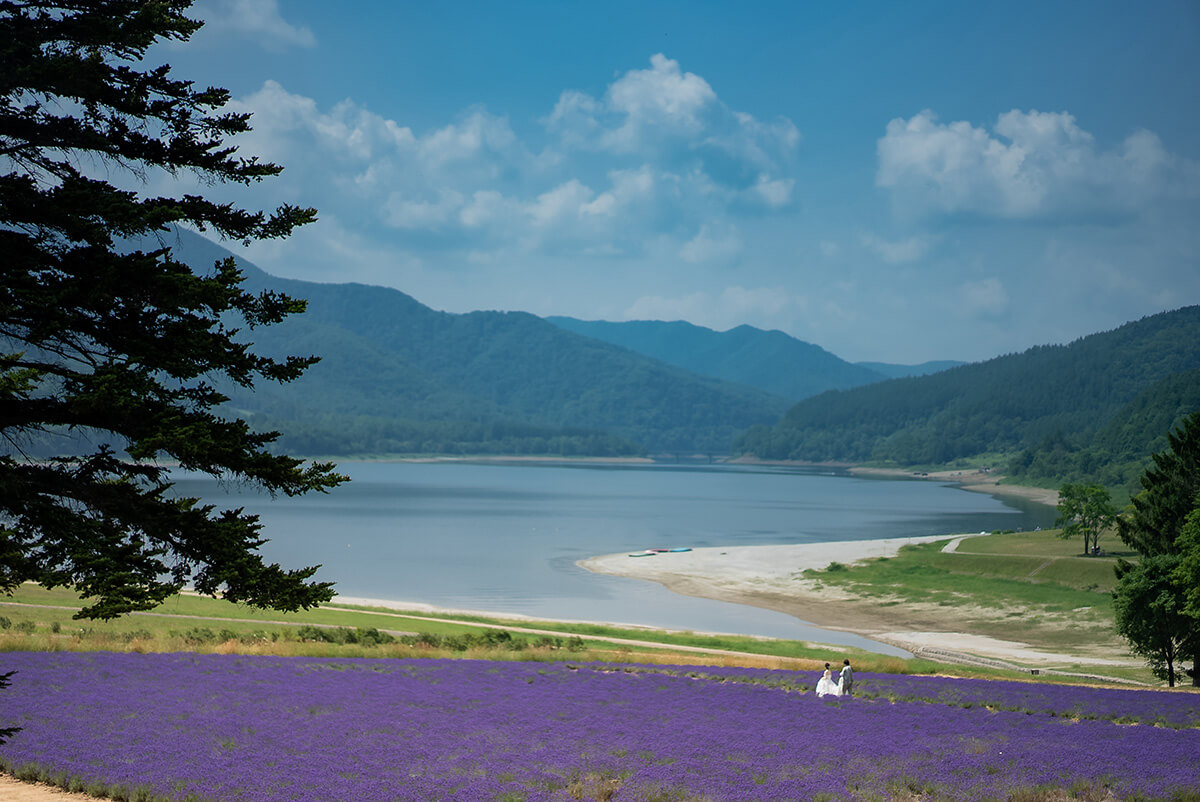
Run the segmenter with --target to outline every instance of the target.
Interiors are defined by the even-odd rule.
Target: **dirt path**
[[[32,783],[21,781],[8,774],[0,773],[0,799],[4,802],[94,802],[96,797],[85,794],[68,792],[43,783]]]
[[[595,641],[617,645],[719,656],[733,656],[743,658],[763,658],[759,653],[694,646],[670,644],[660,642],[600,635],[566,633],[559,630],[551,630],[505,624],[490,624],[473,621],[418,616],[413,614],[363,610],[354,608],[339,607],[326,604],[321,609],[333,610],[419,621],[454,624],[526,634],[543,635],[564,638],[578,637],[584,640]]]

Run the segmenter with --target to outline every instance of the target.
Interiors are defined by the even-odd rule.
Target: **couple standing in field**
[[[833,681],[830,664],[826,663],[823,675],[819,680],[816,687],[816,696],[821,697],[828,695],[837,696],[851,696],[853,687],[853,670],[848,659],[845,659],[836,682]]]

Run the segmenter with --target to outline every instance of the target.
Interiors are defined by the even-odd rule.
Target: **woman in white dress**
[[[840,682],[836,683],[831,679],[831,670],[825,669],[823,675],[819,680],[816,687],[816,696],[821,697],[829,695],[834,696],[841,696],[841,690]]]

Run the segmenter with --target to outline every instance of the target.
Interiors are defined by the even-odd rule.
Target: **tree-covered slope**
[[[573,332],[617,345],[692,372],[758,388],[796,401],[832,389],[845,389],[883,380],[884,374],[843,360],[815,345],[801,341],[777,330],[767,331],[744,325],[725,332],[719,332],[685,322],[635,321],[622,322],[584,321],[567,317],[548,317],[549,322]]]
[[[248,334],[264,353],[317,354],[323,359],[292,386],[232,397],[237,409],[285,431],[285,441],[303,436],[323,445],[320,453],[343,453],[456,450],[483,453],[537,453],[536,445],[553,453],[570,436],[570,453],[616,453],[618,439],[628,441],[623,450],[727,452],[734,436],[751,425],[776,421],[788,405],[787,400],[758,390],[695,375],[622,348],[577,335],[526,313],[478,312],[455,315],[430,309],[398,290],[355,284],[320,284],[273,277],[243,262],[249,286],[308,299],[308,311],[282,324]],[[223,248],[182,231],[176,247],[191,265],[202,266],[223,255]]]
[[[1200,370],[1191,370],[1166,377],[1141,392],[1120,410],[1090,438],[1085,435],[1072,437],[1056,431],[1033,446],[1025,449],[1010,462],[1007,469],[1012,477],[1023,482],[1054,483],[1066,479],[1101,483],[1110,486],[1125,486],[1131,491],[1138,491],[1137,480],[1149,465],[1149,455],[1165,450],[1169,446],[1167,434],[1176,429],[1183,419],[1200,408]]]
[[[1120,448],[1148,453],[1142,437],[1156,426],[1166,409],[1138,417],[1153,406],[1153,392],[1140,408],[1136,400],[1160,382],[1169,387],[1173,376],[1187,389],[1194,387],[1195,375],[1186,372],[1200,369],[1200,307],[1189,307],[1153,316],[1061,346],[1044,346],[923,377],[899,379],[849,390],[829,392],[794,405],[775,427],[756,427],[739,440],[737,448],[764,458],[851,461],[884,460],[902,464],[943,464],[955,459],[1034,448],[1054,437],[1066,438],[1071,444],[1089,444],[1104,431],[1115,445],[1122,431],[1128,442]]]

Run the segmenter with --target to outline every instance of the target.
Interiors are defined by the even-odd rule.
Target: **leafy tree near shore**
[[[1117,521],[1120,538],[1143,557],[1135,564],[1119,559],[1116,569],[1118,580],[1114,595],[1117,631],[1130,642],[1132,650],[1144,656],[1174,683],[1173,661],[1179,657],[1190,658],[1192,684],[1200,687],[1200,603],[1196,580],[1200,579],[1197,525],[1197,499],[1200,494],[1200,410],[1189,416],[1177,431],[1169,434],[1169,448],[1153,455],[1153,464],[1140,479],[1144,490],[1131,501],[1131,511]]]
[[[1131,651],[1145,658],[1155,675],[1168,681],[1169,687],[1174,687],[1180,672],[1177,664],[1194,654],[1196,620],[1186,612],[1186,598],[1178,572],[1180,557],[1176,554],[1160,554],[1146,557],[1135,564],[1122,561],[1123,565],[1118,571],[1119,582],[1112,596],[1117,632],[1129,642]]]
[[[248,388],[260,379],[285,383],[299,376],[315,358],[270,359],[252,353],[236,325],[254,329],[303,310],[304,302],[276,293],[250,294],[232,259],[197,272],[171,258],[169,227],[182,224],[240,241],[282,237],[316,217],[313,209],[285,206],[268,215],[180,191],[173,197],[154,197],[128,189],[159,175],[192,174],[200,184],[249,184],[279,173],[280,167],[240,155],[226,140],[249,129],[248,115],[223,112],[229,93],[171,77],[171,67],[141,65],[155,42],[188,39],[201,24],[184,16],[191,0],[95,0],[86,3],[0,2],[0,360],[0,591],[30,579],[48,587],[72,585],[93,602],[75,617],[107,618],[154,606],[186,584],[231,600],[291,610],[330,599],[331,585],[310,580],[316,568],[289,570],[263,561],[257,517],[172,497],[166,463],[290,495],[326,490],[344,480],[330,464],[310,464],[266,451],[278,434],[254,432],[242,421],[219,418],[213,410],[226,399],[213,386],[220,379]],[[82,437],[92,446],[85,455],[37,461],[24,458],[23,443],[59,431]],[[128,250],[129,242],[155,243],[151,250]]]
[[[1067,539],[1082,534],[1084,554],[1091,554],[1098,549],[1099,536],[1103,531],[1112,526],[1116,518],[1116,510],[1113,506],[1108,490],[1097,484],[1068,484],[1063,485],[1059,490],[1058,518],[1055,523],[1055,527],[1061,527],[1060,537]]]

